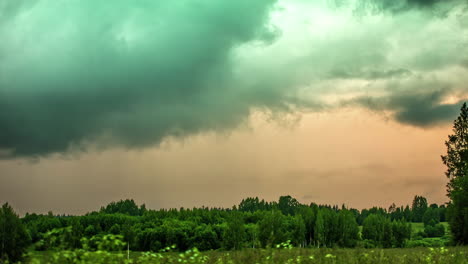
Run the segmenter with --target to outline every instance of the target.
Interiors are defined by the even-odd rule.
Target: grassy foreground
[[[438,263],[442,264],[459,263],[468,263],[468,247],[442,247],[438,248],[414,248],[392,249],[305,249],[298,248],[268,249],[247,249],[239,251],[232,251],[226,252],[214,251],[200,252],[195,249],[180,253],[173,252],[159,253],[149,253],[131,252],[129,260],[126,252],[116,252],[96,251],[92,252],[80,251],[36,252],[31,252],[24,263],[143,263],[201,263],[234,264],[262,263],[266,264],[287,263],[319,263],[336,264],[341,263],[345,264],[386,263],[392,264],[407,263],[415,264],[420,263]]]

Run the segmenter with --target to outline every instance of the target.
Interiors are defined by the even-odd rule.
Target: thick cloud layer
[[[248,115],[252,101],[263,101],[263,94],[245,96],[232,85],[230,53],[238,46],[251,41],[270,41],[274,36],[268,28],[268,16],[274,0],[210,1],[114,1],[110,4],[104,1],[67,1],[41,0],[37,1],[3,1],[1,6],[0,47],[0,122],[2,129],[0,136],[0,148],[9,149],[16,155],[34,155],[64,151],[72,145],[101,137],[129,147],[137,147],[156,143],[166,136],[173,135],[177,136],[209,129],[227,128],[235,125]]]
[[[356,105],[379,111],[390,111],[398,122],[420,126],[429,126],[453,119],[460,100],[466,97],[468,78],[468,21],[467,0],[440,1],[404,0],[395,1],[359,0],[288,1],[262,0],[183,0],[179,1],[115,0],[111,5],[105,1],[87,0],[18,0],[0,2],[0,147],[0,153],[8,153],[9,157],[45,155],[82,147],[87,141],[104,147],[114,145],[136,148],[154,145],[169,136],[179,137],[211,130],[229,130],[243,122],[254,109],[275,113],[296,110],[304,111]]]

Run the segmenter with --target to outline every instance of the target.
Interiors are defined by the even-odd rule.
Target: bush
[[[434,225],[429,225],[425,227],[424,232],[427,238],[428,237],[441,237],[445,235],[445,228],[443,224],[438,224]]]
[[[449,242],[449,240],[441,238],[422,238],[424,239],[415,240],[411,240],[407,241],[406,246],[406,247],[410,248],[415,247],[439,247],[446,246]]]

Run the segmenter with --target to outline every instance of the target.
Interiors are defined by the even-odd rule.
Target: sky
[[[345,204],[357,208],[408,204],[416,194],[426,196],[430,203],[446,203],[444,167],[439,156],[445,152],[444,142],[464,100],[468,98],[468,0],[182,0],[178,1],[116,0],[112,2],[89,0],[0,0],[0,178],[0,202],[9,201],[18,212],[48,212],[78,214],[97,209],[111,201],[132,198],[150,208],[209,206],[231,207],[245,197],[256,196],[270,201],[288,193],[304,203]]]

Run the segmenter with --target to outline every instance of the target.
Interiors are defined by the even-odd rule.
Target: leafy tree
[[[326,233],[324,221],[322,214],[322,210],[319,210],[317,214],[316,213],[316,217],[314,229],[314,240],[317,245],[317,247],[320,247],[320,245],[325,244],[326,237]]]
[[[435,224],[435,222],[433,220],[431,223],[425,226],[424,231],[425,235],[428,237],[441,237],[445,235],[445,228],[443,224]]]
[[[398,247],[404,247],[407,240],[411,239],[411,224],[406,222],[407,221],[398,221],[400,220],[392,222],[393,246]]]
[[[290,227],[287,229],[291,231],[289,236],[291,241],[293,245],[297,246],[301,246],[305,244],[305,237],[306,229],[305,224],[303,219],[301,215],[297,215],[293,217],[289,217],[290,221]]]
[[[22,255],[25,251],[30,241],[30,237],[26,230],[25,226],[21,222],[18,215],[14,211],[11,206],[6,202],[0,209],[0,262],[4,262],[1,260],[8,260],[14,262],[20,260]]]
[[[447,209],[445,205],[441,205],[438,209],[439,212],[440,222],[446,222],[446,217]]]
[[[274,211],[265,212],[263,219],[259,223],[259,240],[263,247],[276,245],[283,242],[287,240],[286,237],[286,232],[287,228],[286,223],[286,218],[281,212],[277,210],[272,210]]]
[[[412,205],[413,217],[413,221],[416,222],[422,222],[422,219],[425,212],[428,207],[427,200],[425,197],[420,196],[416,195],[414,198]]]
[[[239,205],[238,207],[239,211],[248,212],[253,212],[261,210],[271,210],[273,206],[269,203],[264,201],[262,198],[261,202],[258,197],[253,198],[249,197],[250,198],[243,199]]]
[[[109,230],[108,232],[112,234],[117,235],[121,233],[121,229],[119,224],[114,224]]]
[[[371,240],[372,241],[378,246],[383,246],[384,237],[386,236],[385,232],[389,232],[388,227],[386,226],[388,219],[387,219],[383,216],[379,214],[371,214],[365,219],[363,224],[362,235],[363,239]]]
[[[407,205],[403,211],[403,215],[404,219],[408,222],[411,222],[413,218],[413,215],[411,210],[409,206]]]
[[[225,231],[224,237],[225,247],[228,249],[240,249],[245,238],[245,231],[244,222],[241,214],[237,212],[233,212],[227,223],[227,228]]]
[[[325,240],[324,241],[326,246],[331,247],[335,246],[339,240],[341,235],[340,232],[338,214],[336,211],[337,210],[336,208],[332,209],[328,208],[323,208],[321,209],[324,225]]]
[[[104,213],[112,214],[117,213],[125,214],[133,216],[143,215],[146,210],[146,208],[144,204],[139,208],[133,199],[127,199],[125,200],[121,200],[117,202],[113,202],[109,203],[106,207],[101,207],[101,212]]]
[[[304,222],[305,228],[305,237],[306,245],[311,245],[313,241],[314,237],[315,216],[315,212],[318,210],[318,206],[312,207],[314,208],[307,206],[302,206],[299,211],[300,215],[301,215]]]
[[[424,214],[422,219],[425,226],[428,225],[429,225],[430,222],[434,222],[436,224],[440,222],[439,211],[438,209],[430,208],[428,208]]]
[[[220,244],[219,242],[220,240],[215,232],[210,225],[203,224],[198,226],[197,226],[194,231],[193,242],[193,246],[200,250],[205,250],[216,249],[220,248]]]
[[[338,233],[339,233],[338,245],[344,247],[354,247],[359,239],[359,227],[356,221],[354,215],[350,211],[346,210],[341,210],[338,215],[339,219],[339,229]]]
[[[450,228],[455,242],[461,244],[468,244],[468,179],[467,175],[468,171],[468,108],[465,102],[461,108],[461,112],[457,119],[454,121],[453,130],[453,134],[448,136],[448,140],[445,143],[447,150],[447,154],[442,156],[442,161],[447,167],[445,174],[449,179],[447,187],[448,196],[451,200],[449,204],[448,212]]]
[[[131,249],[134,245],[136,240],[136,234],[135,229],[128,223],[124,223],[126,224],[122,225],[121,232],[124,238],[124,242],[125,241]]]
[[[299,206],[299,202],[294,198],[289,195],[287,196],[282,196],[279,198],[278,207],[281,212],[285,215],[294,215],[296,210]]]

